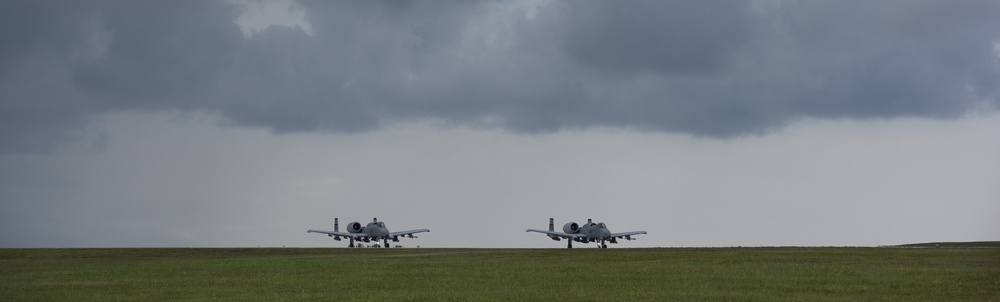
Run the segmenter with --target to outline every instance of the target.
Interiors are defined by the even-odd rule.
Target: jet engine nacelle
[[[566,233],[575,233],[579,232],[580,229],[578,224],[574,222],[568,222],[570,223],[566,223],[563,227],[563,231]]]
[[[348,224],[347,227],[348,232],[353,233],[357,233],[361,232],[363,228],[361,224],[358,222],[352,222]]]

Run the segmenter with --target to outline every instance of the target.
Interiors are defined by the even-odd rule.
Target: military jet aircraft
[[[572,242],[575,241],[583,243],[598,242],[600,248],[607,248],[605,241],[617,244],[617,239],[634,240],[631,236],[641,234],[647,234],[647,231],[638,231],[618,233],[611,233],[603,222],[597,223],[593,223],[591,219],[587,219],[587,223],[580,225],[574,222],[566,223],[563,227],[563,232],[556,232],[554,228],[554,219],[550,218],[549,223],[548,231],[533,229],[527,229],[526,232],[534,232],[543,233],[555,241],[559,241],[564,238],[568,240],[567,248],[572,248]]]
[[[431,231],[428,229],[421,229],[396,232],[390,232],[383,222],[378,221],[376,217],[364,227],[358,222],[352,222],[347,225],[348,232],[339,232],[338,218],[335,218],[333,231],[319,230],[310,229],[306,233],[319,233],[326,234],[339,242],[342,236],[350,239],[349,247],[355,247],[354,240],[360,240],[365,242],[384,240],[384,247],[389,248],[389,241],[398,242],[400,236],[411,238],[418,238],[412,234]]]

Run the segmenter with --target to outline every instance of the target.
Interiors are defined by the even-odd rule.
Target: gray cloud
[[[593,67],[602,72],[614,72],[630,74],[643,72],[693,74],[707,74],[717,72],[726,67],[741,45],[747,40],[752,21],[748,2],[716,1],[654,1],[638,2],[627,5],[603,1],[579,1],[565,3],[566,8],[542,17],[564,20],[554,31],[558,32],[556,40],[562,50],[582,65]]]
[[[80,89],[100,97],[98,101],[103,107],[128,109],[139,108],[203,109],[209,105],[204,100],[214,89],[239,88],[235,87],[220,87],[218,83],[223,72],[234,67],[234,58],[244,46],[241,29],[233,21],[238,15],[235,9],[221,1],[135,2],[130,1],[105,6],[95,17],[100,24],[93,34],[108,36],[101,57],[77,65],[73,69],[74,82]]]
[[[994,1],[836,1],[755,1],[639,2],[617,3],[582,1],[545,3],[533,14],[510,2],[448,3],[437,1],[379,2],[299,1],[312,30],[276,25],[246,37],[235,21],[243,8],[226,1],[116,2],[72,3],[10,0],[0,6],[0,88],[0,152],[36,152],[53,149],[54,142],[99,138],[83,130],[91,114],[127,110],[210,111],[234,125],[260,127],[277,132],[332,131],[354,132],[372,130],[391,122],[430,119],[456,125],[498,127],[526,133],[609,126],[650,131],[681,132],[699,136],[726,137],[771,131],[802,117],[839,118],[958,117],[978,108],[999,105],[1000,62],[997,47],[1000,36],[1000,4]]]

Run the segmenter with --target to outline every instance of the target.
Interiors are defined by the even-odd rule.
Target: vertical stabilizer
[[[333,231],[335,232],[339,232],[339,227],[338,218],[335,218],[334,224],[334,228]]]
[[[550,218],[549,222],[548,229],[550,232],[554,232],[554,219],[552,218]]]

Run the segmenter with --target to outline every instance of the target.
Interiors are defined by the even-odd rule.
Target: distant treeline
[[[896,246],[901,247],[908,247],[931,248],[945,248],[950,247],[973,248],[977,247],[982,248],[1000,248],[1000,241],[975,241],[973,242],[941,242],[921,243],[898,245]]]

